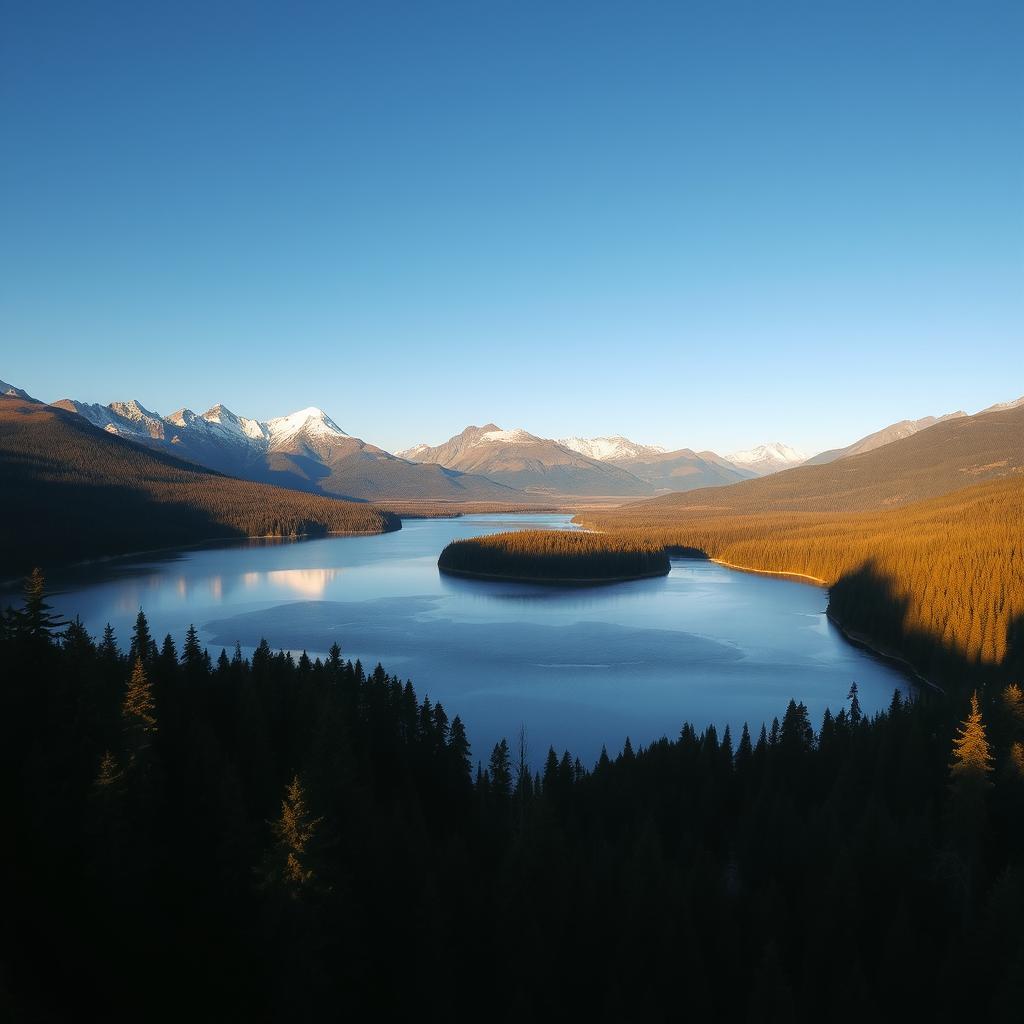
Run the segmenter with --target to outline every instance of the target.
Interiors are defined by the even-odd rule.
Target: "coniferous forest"
[[[516,729],[490,752],[473,749],[456,709],[440,707],[380,666],[368,671],[335,647],[325,662],[274,651],[265,640],[252,655],[202,650],[196,636],[154,638],[141,611],[131,636],[89,636],[79,624],[55,621],[38,572],[27,581],[24,603],[5,612],[0,643],[5,906],[0,994],[14,1019],[167,1019],[310,1020],[413,1014],[420,1018],[799,1021],[889,1019],[899,1012],[930,1020],[1020,1020],[1024,990],[1024,691],[1013,683],[974,690],[967,664],[960,686],[865,717],[855,693],[816,723],[792,700],[772,723],[751,722],[738,737],[695,723],[643,750],[625,744],[591,766],[553,749],[542,763]]]

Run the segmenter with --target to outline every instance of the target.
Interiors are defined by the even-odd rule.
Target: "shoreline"
[[[890,662],[898,666],[922,686],[934,692],[941,694],[945,693],[942,687],[923,676],[911,662],[904,657],[894,652],[875,645],[870,639],[846,627],[832,611],[826,610],[826,615],[829,621],[836,627],[846,640],[854,646],[863,648],[882,660]]]
[[[919,685],[937,693],[944,693],[943,688],[923,675],[910,660],[896,652],[877,645],[870,638],[849,628],[830,610],[826,609],[826,617],[839,631],[846,641],[869,652],[880,659],[896,666]],[[782,571],[757,569],[752,567],[739,565],[715,558],[710,558],[712,562],[734,570],[760,575],[795,578],[798,582],[805,581],[828,589],[828,582],[808,574]]]
[[[820,578],[807,574],[777,570],[765,570],[733,563],[717,558],[711,558],[707,560],[734,570],[753,574],[794,578],[800,580],[804,580],[828,589],[828,582]]]
[[[487,581],[557,585],[590,586],[655,578],[667,576],[668,572],[659,571],[621,576],[583,578],[532,577],[513,575],[489,573],[452,569],[438,565],[439,572],[443,574],[463,578]]]
[[[61,572],[123,559],[131,559],[170,552],[195,550],[213,545],[225,548],[249,541],[262,540],[275,540],[285,542],[292,542],[340,537],[380,536],[402,530],[400,516],[398,528],[378,531],[328,531],[322,534],[306,533],[288,536],[272,535],[248,535],[240,537],[210,537],[186,543],[113,554],[95,556],[71,562],[57,563],[47,568],[47,575],[52,572]],[[0,580],[0,591],[22,584],[28,573]]]

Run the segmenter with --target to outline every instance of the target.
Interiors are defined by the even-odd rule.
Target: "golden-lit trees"
[[[979,706],[976,690],[970,698],[970,711],[968,717],[962,724],[954,742],[953,753],[953,762],[949,765],[953,788],[975,787],[989,784],[988,775],[992,770],[993,760]]]
[[[617,536],[655,541],[670,548],[695,550],[732,565],[762,571],[803,574],[830,586],[830,612],[845,626],[910,658],[926,675],[945,666],[952,677],[966,666],[1009,673],[1019,671],[1024,655],[1024,480],[1019,475],[885,511],[842,513],[778,511],[767,505],[736,510],[699,505],[643,503],[579,517],[584,523]],[[715,489],[724,503],[733,488]]]
[[[156,706],[150,681],[140,658],[136,657],[121,708],[123,727],[127,744],[133,758],[149,746],[151,734],[157,732],[157,721],[155,715]]]
[[[305,790],[297,773],[286,788],[279,818],[271,824],[276,841],[270,853],[265,873],[267,882],[280,884],[292,898],[296,898],[314,882],[314,872],[307,862],[310,846],[324,817],[314,817],[307,807]]]
[[[671,562],[658,540],[633,535],[603,534],[571,531],[527,530],[507,532],[452,542],[441,553],[437,564],[443,571],[465,575],[498,578],[556,580],[583,582],[632,578],[668,574]]]

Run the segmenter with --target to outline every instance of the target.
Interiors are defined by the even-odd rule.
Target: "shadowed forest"
[[[193,631],[180,640],[152,638],[142,613],[129,637],[89,637],[79,625],[54,622],[36,573],[19,608],[3,615],[0,751],[8,841],[2,845],[7,893],[0,993],[15,1017],[337,1019],[361,1012],[498,1019],[679,1019],[774,1021],[866,1020],[909,1005],[918,1019],[1018,1021],[1024,998],[1024,692],[1013,684],[975,688],[966,661],[957,690],[906,703],[896,694],[888,711],[867,719],[855,694],[814,724],[796,701],[737,736],[692,724],[645,749],[624,748],[585,767],[569,753],[532,751],[515,729],[491,751],[474,751],[460,719],[379,666],[369,673],[334,649],[325,662],[259,647],[251,658],[202,650]]]
[[[292,537],[338,533],[378,533],[401,528],[399,517],[376,507],[223,476],[97,430],[76,415],[32,402],[0,397],[0,471],[4,487],[0,531],[0,564],[9,572],[27,572],[35,563],[54,564],[206,541],[251,537]]]
[[[846,629],[909,660],[927,678],[960,686],[964,664],[976,679],[1024,676],[1024,546],[1020,529],[1024,514],[1024,479],[1017,475],[887,511],[839,514],[764,512],[733,514],[701,506],[686,509],[655,502],[577,517],[617,537],[696,551],[737,566],[767,571],[800,573],[823,579],[830,587],[829,611]]]
[[[438,560],[438,567],[445,572],[486,578],[588,582],[619,580],[667,574],[670,570],[670,560],[663,547],[656,542],[634,536],[602,535],[580,532],[541,530],[527,530],[501,533],[451,542],[443,550]]]

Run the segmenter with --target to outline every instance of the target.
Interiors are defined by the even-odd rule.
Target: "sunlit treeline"
[[[973,664],[1019,668],[1024,595],[1024,479],[1016,475],[889,511],[838,515],[791,513],[724,515],[701,509],[683,511],[639,505],[583,517],[585,521],[624,539],[699,549],[711,557],[753,569],[804,574],[822,579],[831,587],[831,610],[846,626],[912,654],[918,661],[932,649],[940,660],[946,651]]]
[[[662,574],[669,572],[669,560],[662,545],[644,536],[544,530],[527,530],[506,532],[451,542],[442,552],[437,565],[445,571],[487,575],[545,579],[596,580]]]

